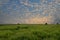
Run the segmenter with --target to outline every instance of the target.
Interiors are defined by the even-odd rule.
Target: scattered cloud
[[[50,23],[56,23],[56,22],[60,22],[60,16],[59,15],[60,15],[60,0],[51,0],[49,1],[49,0],[40,0],[40,3],[39,3],[38,2],[36,3],[36,2],[31,2],[30,0],[17,0],[17,1],[16,0],[13,0],[13,2],[12,2],[12,0],[0,0],[0,9],[1,11],[0,11],[0,23],[14,23],[14,24],[19,22],[19,23],[27,23],[27,24],[40,24],[41,23],[42,24],[46,23],[46,22],[50,24]],[[19,1],[19,3],[17,1]],[[2,5],[3,3],[4,5]],[[7,4],[9,4],[8,6]],[[14,3],[13,2],[14,2]]]

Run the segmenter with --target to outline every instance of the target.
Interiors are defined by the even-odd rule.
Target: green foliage
[[[60,40],[60,25],[55,25],[57,24],[53,25],[55,24],[49,24],[45,25],[41,24],[19,24],[21,25],[15,24],[3,24],[5,25],[0,25],[0,40]]]

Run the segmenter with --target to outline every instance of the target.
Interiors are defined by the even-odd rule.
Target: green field
[[[43,24],[7,24],[1,25],[0,23],[0,40],[60,40],[60,25],[58,24],[51,24],[47,25]]]

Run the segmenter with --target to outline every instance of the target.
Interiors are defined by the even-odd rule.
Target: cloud
[[[0,4],[4,4],[4,5],[0,5],[1,7],[0,8],[1,8],[1,11],[0,11],[0,23],[14,23],[15,24],[15,23],[23,23],[24,24],[24,23],[27,23],[27,24],[40,24],[40,23],[43,24],[47,22],[48,23],[51,24],[52,23],[60,22],[60,6],[59,6],[60,5],[60,0],[52,0],[52,1],[48,1],[48,0],[41,0],[40,4],[39,3],[34,3],[29,1],[29,0],[19,0],[19,3],[13,3],[12,1],[9,3],[9,5],[4,4],[4,3],[7,3],[8,4],[8,1],[7,0],[5,0],[5,2],[4,1],[0,1]],[[15,0],[14,2],[16,2]],[[3,2],[4,2],[4,3]],[[20,4],[19,3],[20,3]]]
[[[43,24],[47,22],[47,23],[51,23],[51,21],[50,17],[43,17],[39,18],[37,17],[33,17],[35,18],[25,19],[24,18],[25,22],[25,23],[30,24]]]
[[[27,6],[32,7],[34,6],[30,4],[28,0],[20,0],[20,3]]]
[[[6,4],[9,0],[0,0],[0,5]]]

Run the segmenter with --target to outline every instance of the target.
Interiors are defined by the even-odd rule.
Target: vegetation
[[[47,23],[44,24],[47,25]]]
[[[0,40],[60,40],[60,25],[58,24],[49,24],[45,25],[41,24],[19,24],[21,25],[15,24],[1,24],[0,27]]]

